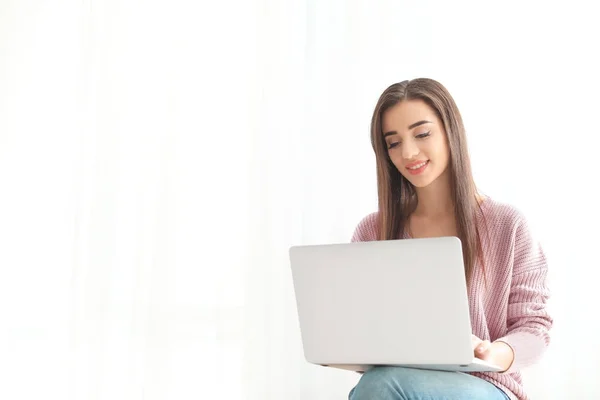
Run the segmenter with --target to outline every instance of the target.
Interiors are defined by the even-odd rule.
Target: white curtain
[[[289,245],[348,241],[358,220],[376,208],[374,161],[368,135],[370,115],[380,92],[392,82],[422,76],[438,79],[453,93],[465,118],[477,182],[486,194],[519,206],[528,216],[550,257],[555,323],[553,343],[542,363],[526,372],[528,389],[536,399],[599,398],[600,389],[593,383],[600,373],[600,349],[595,276],[600,266],[596,252],[600,218],[596,188],[600,170],[594,158],[600,141],[596,115],[600,82],[595,40],[600,34],[591,4],[581,1],[486,4],[480,2],[322,1],[241,0],[224,2],[105,0],[2,0],[0,10],[0,398],[13,399],[343,399],[358,378],[356,374],[313,366],[304,362],[287,255]]]

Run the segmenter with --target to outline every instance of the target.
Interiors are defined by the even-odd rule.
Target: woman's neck
[[[447,171],[425,188],[416,188],[417,198],[417,206],[412,214],[418,217],[432,219],[454,215],[455,210],[451,192],[450,181]]]

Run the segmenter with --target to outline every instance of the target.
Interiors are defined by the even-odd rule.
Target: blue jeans
[[[356,386],[351,390],[348,400],[473,400],[508,400],[508,396],[501,390],[492,384],[480,378],[465,373],[424,370],[396,367],[376,367],[364,373]]]

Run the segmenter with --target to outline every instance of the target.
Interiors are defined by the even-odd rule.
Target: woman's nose
[[[419,153],[420,152],[418,147],[414,142],[410,141],[406,141],[403,145],[402,151],[402,155],[404,159],[411,159],[416,157]]]

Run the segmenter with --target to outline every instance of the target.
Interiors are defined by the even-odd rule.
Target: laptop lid
[[[432,364],[469,364],[473,359],[471,340],[471,329],[461,243],[455,236],[441,238],[409,239],[291,247],[289,253],[304,354],[308,362],[319,364],[415,365]]]

